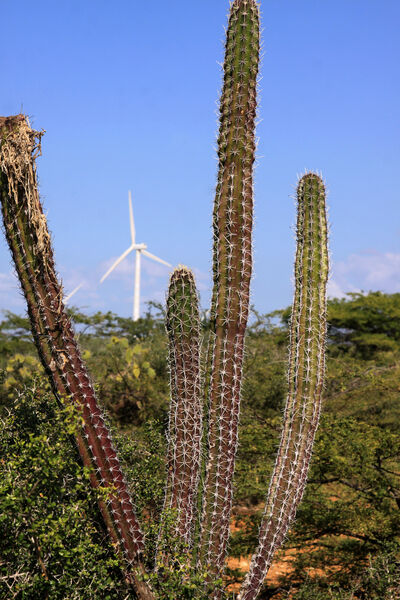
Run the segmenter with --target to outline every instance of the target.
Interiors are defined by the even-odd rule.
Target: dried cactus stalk
[[[189,548],[192,546],[194,525],[194,518],[197,500],[199,478],[203,420],[203,406],[200,363],[200,320],[198,296],[192,271],[180,265],[171,275],[167,299],[166,329],[168,334],[171,399],[170,406],[168,432],[167,477],[164,509],[176,511],[177,518],[174,535]]]
[[[83,422],[82,433],[77,436],[77,444],[83,463],[91,468],[91,484],[96,488],[103,485],[111,492],[105,501],[99,500],[99,506],[113,543],[124,555],[130,567],[128,578],[133,583],[140,598],[151,600],[153,595],[137,574],[141,571],[140,556],[144,548],[143,537],[110,435],[95,396],[94,390],[75,339],[71,324],[64,307],[62,286],[57,280],[50,237],[38,194],[35,160],[40,151],[41,134],[31,129],[27,120],[23,115],[0,118],[0,193],[5,233],[26,300],[34,339],[41,360],[57,397],[73,402],[79,407]]]
[[[249,293],[252,264],[253,165],[255,156],[255,139],[256,93],[259,58],[259,8],[255,0],[236,0],[231,4],[225,49],[224,77],[220,108],[220,124],[218,142],[219,169],[213,217],[213,270],[214,282],[211,311],[211,332],[206,387],[208,418],[208,454],[198,561],[199,567],[209,573],[210,581],[220,577],[224,568],[232,503],[232,484],[237,443],[244,340],[249,308]]]
[[[257,597],[275,552],[282,544],[290,524],[294,517],[305,487],[316,429],[318,425],[324,376],[326,324],[326,286],[329,268],[327,242],[327,224],[325,202],[325,187],[319,176],[309,172],[300,179],[297,190],[298,209],[297,224],[297,246],[295,262],[295,291],[291,317],[288,380],[288,395],[280,444],[268,493],[265,511],[260,529],[258,549],[253,556],[249,572],[239,593],[238,600],[251,600]]]

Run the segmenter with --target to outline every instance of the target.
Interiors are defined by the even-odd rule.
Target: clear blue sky
[[[27,112],[34,127],[47,130],[38,164],[41,192],[53,237],[57,265],[67,292],[83,280],[85,284],[75,297],[74,304],[91,310],[112,310],[127,316],[131,311],[133,283],[133,257],[99,288],[96,283],[111,262],[130,245],[127,194],[132,188],[138,241],[147,242],[149,251],[174,264],[185,263],[197,272],[203,307],[209,302],[211,254],[211,214],[216,171],[214,144],[217,130],[216,107],[221,79],[222,44],[228,0],[178,0],[143,2],[131,0],[3,0],[0,45],[0,115]],[[297,176],[307,169],[322,171],[329,190],[332,266],[331,295],[357,290],[381,289],[388,292],[400,291],[400,206],[398,177],[400,160],[400,0],[262,0],[264,58],[261,66],[258,163],[255,181],[255,260],[252,301],[262,313],[291,303],[294,209],[293,194]],[[8,250],[3,237],[0,241],[0,308],[23,312],[24,306],[13,277]],[[142,300],[163,300],[168,278],[168,269],[143,259]]]

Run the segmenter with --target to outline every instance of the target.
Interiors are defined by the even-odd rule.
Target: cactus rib
[[[275,552],[281,545],[301,499],[306,482],[316,430],[318,425],[324,376],[324,360],[326,329],[326,286],[328,275],[327,227],[324,184],[317,174],[308,173],[300,179],[297,190],[298,209],[297,226],[297,246],[295,262],[295,291],[291,317],[288,380],[288,393],[280,444],[268,493],[264,515],[260,529],[258,549],[253,556],[249,570],[237,600],[252,600],[257,597]]]
[[[40,139],[42,134],[31,129],[27,120],[23,115],[0,118],[0,194],[5,232],[28,308],[35,343],[41,360],[57,397],[73,402],[79,407],[83,422],[82,433],[77,436],[77,444],[83,463],[91,468],[91,483],[95,488],[102,486],[111,489],[106,501],[100,499],[99,506],[112,540],[123,553],[129,565],[135,566],[128,576],[137,590],[143,590],[141,597],[151,599],[152,595],[136,575],[140,556],[144,548],[143,537],[110,435],[95,396],[94,390],[75,339],[71,324],[63,305],[63,291],[56,275],[50,237],[38,193],[35,160],[40,150]]]
[[[259,56],[259,8],[255,0],[236,0],[231,4],[225,49],[224,78],[220,106],[220,122],[218,142],[219,169],[213,215],[213,270],[214,282],[211,311],[211,334],[208,353],[209,358],[206,378],[208,419],[208,456],[200,537],[199,566],[209,572],[210,579],[219,578],[223,571],[227,546],[232,500],[232,486],[237,440],[245,329],[247,324],[252,263],[252,241],[253,180],[252,175],[255,153],[255,137],[256,93]]]

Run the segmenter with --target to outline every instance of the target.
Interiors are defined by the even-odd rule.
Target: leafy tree
[[[164,377],[161,381],[152,365],[152,356],[149,344],[143,343],[130,344],[127,338],[113,336],[102,348],[97,350],[94,356],[88,350],[83,355],[95,376],[99,389],[104,404],[119,422],[132,425],[156,415],[161,416],[160,411],[167,406],[167,388]]]
[[[134,322],[130,319],[122,318],[110,312],[87,315],[74,309],[69,309],[69,315],[74,325],[87,362],[98,387],[105,406],[113,419],[130,426],[144,421],[148,418],[166,420],[166,412],[168,405],[168,374],[166,356],[166,342],[162,310],[156,303],[149,303],[149,308],[144,318]],[[21,385],[33,372],[42,372],[30,331],[29,321],[8,311],[0,325],[0,367],[4,370],[0,387],[0,402],[6,402],[13,389],[21,389]]]
[[[23,386],[31,380],[32,376],[38,373],[43,373],[43,369],[38,359],[34,356],[27,354],[15,353],[8,361],[5,368],[2,373],[2,377],[1,386],[7,394],[8,398],[13,398],[15,394],[15,388]]]
[[[69,408],[58,408],[51,394],[41,388],[40,380],[36,380],[1,413],[0,454],[0,597],[20,599],[77,599],[88,598],[121,599],[126,597],[127,588],[124,584],[119,562],[100,523],[95,496],[88,484],[88,473],[77,461],[76,451],[71,442],[71,436],[77,426],[76,414]]]
[[[365,358],[372,358],[378,353],[399,349],[400,339],[400,294],[384,294],[380,292],[371,292],[366,295],[359,293],[351,293],[345,298],[332,300],[329,307],[330,339],[343,351],[347,351]]]
[[[32,354],[36,356],[36,352],[33,345],[33,340],[28,319],[17,315],[9,311],[5,311],[4,316],[4,320],[0,322],[0,368],[4,368],[8,360],[17,353],[26,354]]]

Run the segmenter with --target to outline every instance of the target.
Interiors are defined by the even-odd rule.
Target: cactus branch
[[[305,487],[320,412],[324,373],[326,325],[326,286],[328,275],[327,227],[324,184],[317,174],[308,173],[300,179],[297,190],[298,211],[297,220],[297,248],[295,262],[295,291],[291,317],[288,380],[288,395],[280,444],[268,493],[264,515],[260,529],[258,548],[252,559],[249,571],[237,600],[252,600],[257,597],[275,552],[282,544],[290,524],[294,517]]]
[[[185,267],[178,267],[173,272],[170,281],[167,299],[167,310],[166,327],[168,335],[171,397],[168,432],[167,475],[166,491],[164,509],[177,510],[177,520],[175,534],[189,548],[191,547],[199,480],[203,417],[203,402],[201,394],[200,349],[200,320],[197,290],[192,272]]]
[[[198,560],[200,568],[208,571],[211,580],[219,579],[223,572],[227,546],[232,500],[232,484],[237,443],[241,381],[245,331],[248,317],[250,280],[252,268],[252,252],[253,166],[255,155],[255,137],[256,95],[259,54],[259,8],[255,0],[235,0],[231,5],[225,49],[224,76],[220,107],[220,122],[218,142],[219,168],[213,216],[213,270],[214,282],[211,311],[211,331],[206,386],[208,413],[208,460],[204,493],[200,548]]]
[[[72,402],[79,407],[83,422],[82,431],[77,437],[77,444],[83,463],[91,468],[91,484],[96,488],[101,486],[109,488],[108,500],[99,500],[99,506],[113,543],[125,557],[130,566],[127,577],[134,585],[140,598],[148,600],[154,597],[137,574],[141,569],[140,556],[144,548],[143,537],[110,435],[95,395],[94,390],[75,339],[71,324],[64,307],[62,287],[56,275],[50,237],[38,193],[35,160],[40,150],[41,134],[31,129],[27,120],[23,115],[0,118],[0,194],[5,232],[26,301],[35,343],[41,360],[57,397]]]

